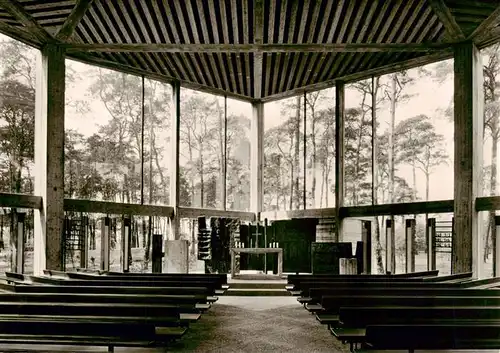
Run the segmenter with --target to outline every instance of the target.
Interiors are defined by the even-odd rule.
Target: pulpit
[[[231,275],[233,278],[236,274],[235,267],[236,254],[246,253],[251,254],[259,254],[278,253],[278,276],[281,278],[283,270],[283,248],[231,248]]]

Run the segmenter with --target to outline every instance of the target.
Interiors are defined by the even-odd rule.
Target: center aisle
[[[202,353],[218,353],[222,352],[241,353],[256,353],[260,352],[285,353],[317,353],[348,352],[345,346],[340,345],[338,341],[334,339],[324,325],[320,325],[302,306],[298,304],[295,297],[237,297],[221,296],[208,312],[204,314],[199,322],[190,326],[190,330],[183,338],[168,349],[169,352]]]

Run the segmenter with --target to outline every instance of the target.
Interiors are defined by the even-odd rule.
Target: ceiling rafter
[[[279,52],[283,53],[288,52],[420,52],[437,51],[451,47],[455,43],[450,42],[448,43],[335,43],[293,44],[289,43],[251,44],[186,44],[164,43],[155,44],[139,43],[125,43],[121,44],[115,43],[100,43],[84,44],[72,43],[60,44],[70,52],[160,52],[183,53],[195,52],[246,53],[250,53]]]
[[[489,34],[490,31],[496,24],[497,26],[500,20],[500,4],[485,20],[481,22],[479,26],[469,35],[468,39],[473,39]]]
[[[429,0],[429,3],[435,13],[443,24],[451,40],[464,40],[465,36],[461,28],[457,23],[454,16],[451,14],[450,10],[444,2],[444,0]]]
[[[21,23],[25,26],[30,33],[43,42],[49,43],[54,41],[54,38],[32,17],[17,0],[0,0],[0,6],[8,12]]]
[[[94,1],[95,0],[79,0],[62,26],[55,35],[56,40],[65,41],[71,38],[76,28]]]
[[[253,27],[254,33],[254,42],[258,45],[262,45],[263,41],[263,35],[264,13],[264,0],[255,0],[254,15],[254,23]],[[254,82],[254,97],[258,99],[262,98],[262,78],[261,80],[263,69],[263,52],[259,52],[254,54],[254,66],[253,70]]]

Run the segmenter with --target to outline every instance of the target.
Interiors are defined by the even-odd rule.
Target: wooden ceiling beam
[[[443,24],[451,40],[464,40],[465,36],[461,28],[457,23],[454,16],[453,16],[443,0],[429,0],[429,3],[435,13]]]
[[[24,25],[29,32],[37,38],[43,43],[54,42],[54,38],[29,14],[17,0],[0,0],[0,7],[4,9],[8,12],[23,25]]]
[[[264,13],[264,0],[255,0],[254,9],[254,23],[253,27],[254,33],[254,42],[258,45],[263,45],[263,35]],[[254,89],[254,98],[258,99],[262,98],[262,83],[263,61],[263,52],[256,52],[254,55],[254,65],[253,69]]]
[[[257,54],[267,52],[281,53],[292,52],[421,52],[438,51],[452,47],[456,43],[450,42],[448,43],[328,43],[300,44],[280,43],[264,44],[260,43],[250,44],[187,44],[165,43],[154,44],[140,43],[97,43],[89,44],[67,43],[60,44],[69,52],[163,52],[178,53],[201,52],[206,53],[210,52],[221,53],[255,53]]]
[[[64,23],[55,36],[56,40],[62,41],[64,42],[71,38],[76,28],[94,1],[95,0],[79,0]]]
[[[473,40],[478,37],[484,36],[489,34],[491,30],[494,26],[499,24],[500,20],[500,4],[476,29],[472,32],[468,38]]]

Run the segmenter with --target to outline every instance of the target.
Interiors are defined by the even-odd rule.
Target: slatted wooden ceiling
[[[405,44],[449,43],[453,41],[479,38],[480,41],[491,41],[497,34],[499,1],[437,0],[321,0],[312,1],[284,0],[19,0],[0,0],[0,31],[36,45],[53,40],[68,46],[68,56],[110,67],[160,78],[179,80],[188,87],[200,88],[253,99],[275,97],[330,85],[338,78],[353,78],[360,72],[373,73],[382,68],[404,67],[404,63],[422,63],[432,53],[414,45],[415,50],[404,49]],[[401,44],[401,50],[382,46],[391,43]],[[125,44],[140,44],[133,49],[119,49]],[[342,44],[356,44],[356,49],[344,50]],[[99,50],[91,50],[85,45],[100,44]],[[232,50],[231,45],[235,46],[248,45],[241,50]],[[222,45],[218,51],[204,45]],[[299,45],[317,45],[312,49]],[[433,51],[433,56],[447,56]],[[276,45],[267,51],[265,45]],[[154,44],[164,45],[160,50]],[[377,45],[364,47],[364,43]]]

